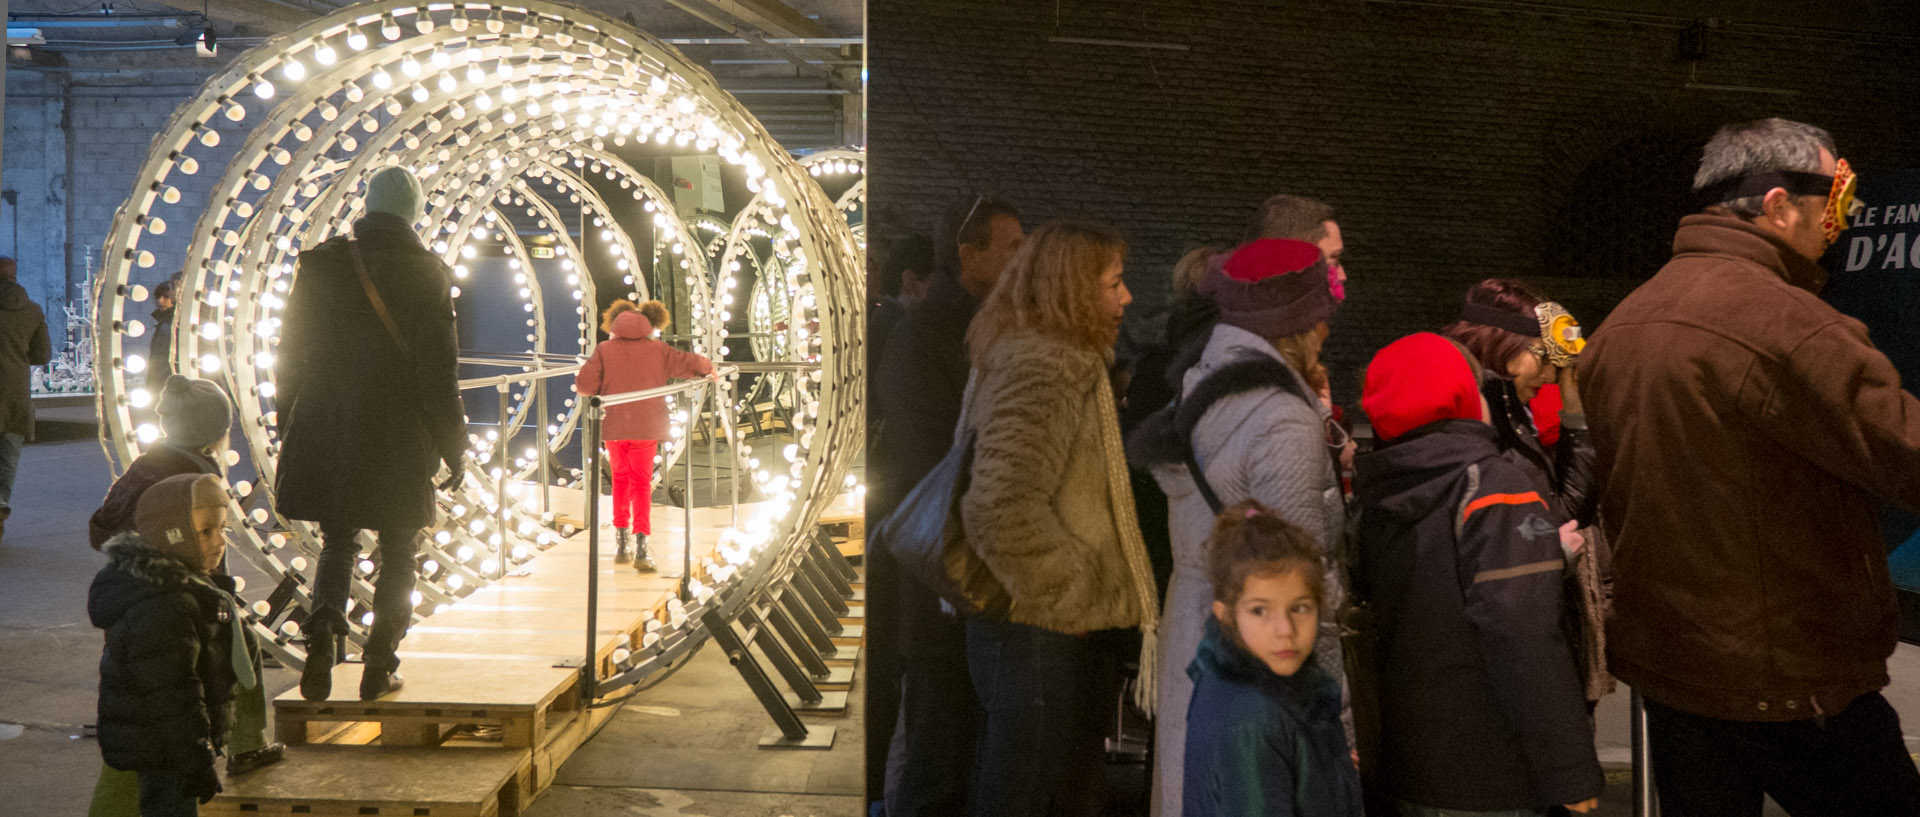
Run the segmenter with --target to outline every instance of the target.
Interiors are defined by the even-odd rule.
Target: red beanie
[[[1260,239],[1237,248],[1220,266],[1218,276],[1204,289],[1219,307],[1221,321],[1269,339],[1301,334],[1330,319],[1340,305],[1330,289],[1329,267],[1316,244],[1290,239]]]
[[[1449,340],[1432,333],[1419,333],[1399,339],[1375,354],[1366,371],[1361,404],[1381,440],[1392,440],[1428,424],[1445,419],[1481,419],[1481,395],[1466,355]]]

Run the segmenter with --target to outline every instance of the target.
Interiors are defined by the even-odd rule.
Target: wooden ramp
[[[399,652],[404,688],[372,702],[357,700],[362,664],[345,662],[334,669],[332,700],[311,703],[292,690],[274,700],[276,737],[289,746],[285,761],[223,783],[226,791],[201,809],[202,815],[413,815],[417,817],[513,817],[550,785],[567,758],[611,717],[616,707],[587,707],[577,668],[586,653],[587,537],[583,532],[543,552],[518,573],[480,589],[411,628]],[[664,620],[685,566],[682,553],[686,514],[683,508],[655,506],[650,548],[659,573],[645,575],[613,562],[612,535],[603,530],[598,564],[599,596],[594,651],[598,678],[612,675],[614,651],[642,643],[649,621]],[[695,509],[692,559],[697,566],[733,519],[730,507]],[[835,642],[854,643],[859,633],[850,616]],[[556,489],[556,507],[579,506],[578,491],[566,498]],[[743,504],[742,519],[755,510]]]

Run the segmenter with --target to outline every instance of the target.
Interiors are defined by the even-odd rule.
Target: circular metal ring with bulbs
[[[162,269],[183,272],[174,349],[182,370],[220,381],[235,395],[246,440],[227,459],[253,476],[234,484],[237,552],[273,576],[313,571],[319,544],[312,527],[277,517],[271,489],[278,444],[272,371],[279,324],[301,251],[347,229],[363,209],[365,180],[388,165],[414,168],[427,193],[427,213],[417,226],[433,251],[457,266],[484,235],[502,243],[528,279],[522,295],[532,351],[546,354],[545,298],[514,224],[553,191],[600,223],[615,270],[586,270],[589,253],[575,246],[558,260],[578,264],[580,281],[571,288],[581,355],[591,348],[595,286],[649,290],[640,268],[649,261],[605,199],[616,188],[655,205],[654,242],[675,277],[688,287],[694,351],[713,356],[725,339],[700,240],[670,212],[672,200],[618,155],[628,140],[714,153],[742,172],[769,226],[767,239],[785,266],[778,277],[801,325],[780,359],[819,366],[796,379],[793,434],[782,468],[767,469],[765,513],[745,519],[707,569],[723,583],[762,553],[787,554],[835,493],[859,442],[862,402],[859,249],[838,209],[744,109],[679,52],[600,13],[548,3],[357,3],[247,51],[210,79],[162,127],[109,234],[95,299],[98,394],[103,445],[121,470],[159,437],[148,413],[157,389],[144,383],[143,326],[133,315]],[[502,527],[492,480],[514,476],[487,472],[489,442],[476,435],[467,487],[438,497],[446,520],[425,537],[416,610],[429,613],[558,540],[517,483]],[[184,250],[153,246],[171,228],[189,235]],[[530,416],[525,386],[506,431]],[[371,598],[364,570],[356,571],[355,599]],[[543,213],[557,240],[567,232],[555,212]],[[298,627],[284,621],[279,634],[296,636]]]

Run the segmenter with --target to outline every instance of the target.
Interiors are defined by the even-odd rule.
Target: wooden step
[[[523,661],[470,661],[447,659],[416,658],[402,661],[401,672],[406,681],[402,689],[372,702],[356,700],[363,664],[340,664],[333,669],[334,701],[306,701],[295,688],[274,700],[277,739],[291,746],[329,739],[339,742],[365,742],[365,731],[339,731],[333,725],[345,722],[378,723],[380,742],[387,746],[436,746],[452,728],[463,725],[502,727],[503,747],[529,749],[543,745],[552,714],[579,709],[579,671]]]
[[[199,808],[202,817],[258,817],[262,815],[406,815],[418,817],[516,817],[534,797],[532,752],[526,749],[482,748],[455,749],[327,746],[290,746],[283,761],[237,778],[223,778],[224,793]]]

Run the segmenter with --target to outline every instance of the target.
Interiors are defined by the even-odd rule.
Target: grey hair
[[[1693,182],[1695,193],[1721,181],[1766,171],[1788,171],[1820,173],[1821,167],[1819,151],[1823,148],[1837,157],[1837,150],[1831,134],[1819,127],[1780,118],[1771,118],[1723,126],[1706,145],[1701,164]],[[1717,204],[1735,216],[1749,219],[1761,215],[1764,196],[1749,196]]]

